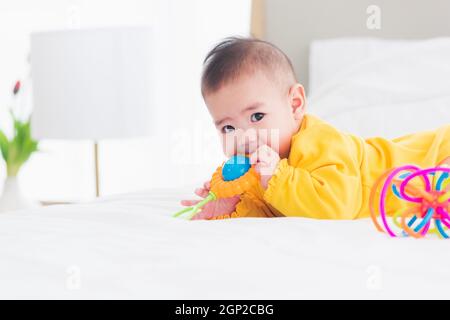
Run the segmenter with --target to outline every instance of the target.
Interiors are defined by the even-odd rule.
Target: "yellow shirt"
[[[414,164],[421,167],[432,167],[450,156],[450,124],[436,130],[411,134],[391,140],[377,137],[366,139],[342,132],[325,122],[311,115],[306,115],[303,119],[300,129],[292,138],[289,158],[281,160],[265,191],[260,184],[241,196],[241,200],[237,205],[232,217],[271,217],[276,216],[305,217],[323,219],[353,219],[370,216],[368,201],[371,188],[378,177],[388,169],[407,164]],[[388,213],[398,209],[402,204],[393,196],[387,199],[387,209]],[[226,218],[230,216],[217,217]]]

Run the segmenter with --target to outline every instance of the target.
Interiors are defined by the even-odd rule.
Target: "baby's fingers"
[[[204,188],[199,188],[195,190],[195,194],[203,198],[205,198],[208,194],[209,192],[210,191]]]
[[[193,206],[200,202],[200,200],[182,200],[181,203],[181,205],[186,206]]]

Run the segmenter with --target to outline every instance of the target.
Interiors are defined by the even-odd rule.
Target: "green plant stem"
[[[11,164],[7,164],[7,176],[10,177],[16,177],[21,167],[21,165],[20,164],[16,165]]]

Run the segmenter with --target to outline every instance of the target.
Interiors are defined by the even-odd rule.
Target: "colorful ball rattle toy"
[[[224,163],[222,167],[218,167],[212,177],[210,191],[208,196],[194,206],[186,208],[172,215],[176,217],[186,214],[186,219],[190,220],[194,216],[198,213],[205,204],[211,201],[221,198],[227,198],[242,194],[248,190],[253,185],[259,181],[259,175],[251,165],[248,156],[237,155],[232,157]]]
[[[376,182],[371,191],[369,202],[371,217],[377,229],[382,232],[387,232],[391,237],[406,236],[411,236],[415,238],[422,238],[428,233],[435,233],[441,238],[449,238],[450,222],[450,168],[443,165],[426,169],[422,169],[413,165],[406,165],[386,171]],[[391,193],[408,204],[408,205],[393,214],[392,219],[393,223],[389,224],[386,212],[386,197]],[[381,185],[381,193],[377,196],[377,191]],[[380,219],[376,218],[379,214]]]

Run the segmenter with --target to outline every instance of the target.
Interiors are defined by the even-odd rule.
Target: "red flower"
[[[13,91],[13,94],[16,95],[19,91],[21,86],[21,82],[19,81],[18,80],[15,84]]]

